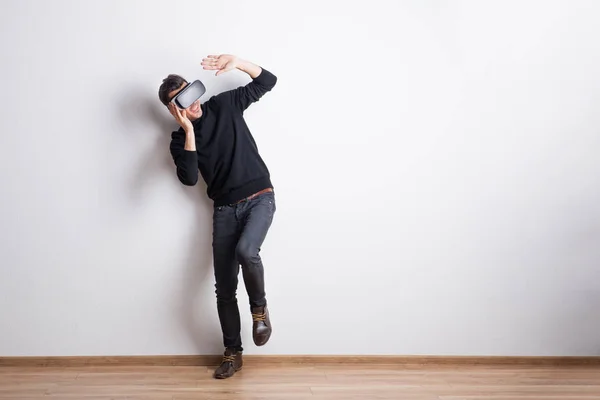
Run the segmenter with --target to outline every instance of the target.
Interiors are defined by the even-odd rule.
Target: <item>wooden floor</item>
[[[56,399],[167,400],[196,400],[321,399],[325,400],[342,399],[481,400],[533,400],[552,399],[557,400],[600,399],[600,368],[596,366],[581,367],[523,366],[456,366],[356,365],[273,364],[269,365],[247,365],[233,377],[226,380],[216,380],[212,378],[213,367],[113,367],[0,367],[0,399]]]

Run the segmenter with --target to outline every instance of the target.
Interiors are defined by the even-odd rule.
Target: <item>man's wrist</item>
[[[238,63],[237,64],[237,69],[248,74],[253,78],[255,78],[260,75],[262,71],[261,67],[250,62],[242,59],[239,59]]]
[[[186,136],[185,144],[184,145],[184,149],[188,151],[196,151],[196,145],[195,140],[194,129],[192,128],[188,130],[185,130]]]
[[[247,72],[248,63],[246,60],[240,59],[238,57],[236,64],[236,68],[241,71],[243,72]]]

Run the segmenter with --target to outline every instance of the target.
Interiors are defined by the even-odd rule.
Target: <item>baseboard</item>
[[[600,366],[600,356],[543,356],[537,357],[531,356],[412,356],[378,355],[244,355],[245,364],[313,364],[317,365],[330,364],[365,364],[424,365],[467,366],[471,365],[542,366]],[[0,367],[73,367],[96,366],[215,366],[221,361],[221,355],[181,355],[163,356],[61,356],[39,357],[0,357]]]

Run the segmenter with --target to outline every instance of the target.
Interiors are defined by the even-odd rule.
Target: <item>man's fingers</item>
[[[209,57],[207,58],[203,58],[202,61],[203,63],[212,64],[216,64],[219,60],[216,58]]]
[[[175,108],[173,103],[169,103],[168,108],[170,113],[175,117],[176,117]]]
[[[207,70],[213,70],[218,69],[217,61],[203,60],[204,61],[200,64]]]
[[[173,107],[175,108],[176,116],[179,119],[177,120],[181,120],[182,118],[182,114],[181,110],[177,107]]]
[[[215,70],[219,69],[218,65],[218,61],[213,59],[203,59],[202,63],[201,64],[204,68],[206,70]]]
[[[171,103],[169,103],[168,108],[171,113],[179,124],[182,126],[188,118],[185,110],[180,110],[175,104]]]

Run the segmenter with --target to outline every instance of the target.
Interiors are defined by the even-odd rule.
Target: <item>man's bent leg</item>
[[[250,302],[251,310],[253,317],[253,338],[256,345],[264,345],[268,340],[271,334],[271,326],[267,307],[264,278],[264,268],[259,252],[272,222],[276,210],[275,199],[273,192],[268,192],[250,200],[243,204],[243,208],[240,210],[243,214],[242,232],[236,250],[237,258],[242,267],[243,278]]]
[[[251,307],[261,307],[266,305],[264,279],[264,269],[260,253],[261,247],[265,239],[272,222],[276,208],[274,195],[271,191],[257,197],[243,204],[243,208],[242,229],[240,238],[236,248],[236,253],[238,261],[242,266],[242,270],[244,281],[249,298]]]
[[[238,283],[239,265],[236,255],[236,247],[239,236],[239,227],[234,207],[215,207],[213,217],[213,250],[215,281],[218,314],[222,330],[224,347],[242,351],[240,315],[236,295]]]

